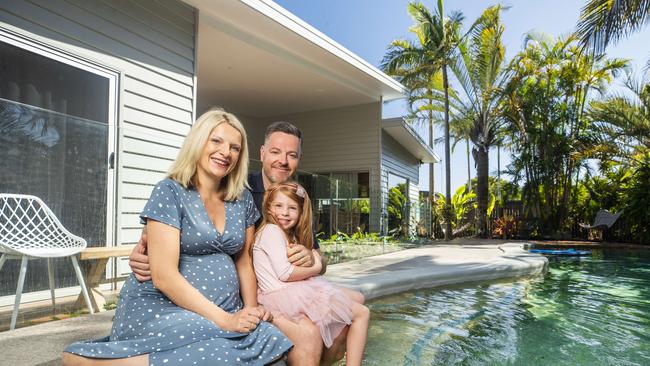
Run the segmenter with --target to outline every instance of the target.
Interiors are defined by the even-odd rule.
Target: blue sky
[[[275,2],[375,66],[379,65],[389,43],[396,38],[410,38],[408,31],[412,21],[406,10],[408,0],[275,0]],[[513,0],[500,2],[510,7],[502,16],[506,28],[503,40],[506,47],[506,55],[508,59],[521,49],[524,35],[529,31],[542,32],[554,37],[568,34],[574,30],[584,0]],[[632,67],[639,72],[650,57],[650,27],[647,27],[608,49],[608,56],[632,59]],[[446,0],[445,5],[445,12],[459,10],[465,15],[465,26],[474,21],[486,7],[496,4],[496,1],[467,0]],[[452,193],[459,186],[465,183],[467,178],[467,166],[464,145],[460,143],[451,157],[452,171],[451,177]],[[384,117],[392,117],[402,115],[407,111],[402,101],[398,101],[384,105]],[[443,192],[444,168],[440,163],[435,172],[435,190]],[[420,170],[420,189],[428,190],[428,168],[424,164]],[[490,153],[490,173],[496,172],[496,150]],[[501,157],[502,168],[509,163],[508,153],[502,151]],[[443,145],[436,145],[436,152],[444,162]],[[432,0],[427,0],[422,2],[431,9],[437,3]],[[427,139],[426,129],[422,128],[422,136]],[[442,130],[435,132],[437,138],[442,135]],[[472,160],[472,176],[475,172]]]

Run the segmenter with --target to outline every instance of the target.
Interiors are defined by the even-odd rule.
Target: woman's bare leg
[[[306,317],[300,320],[300,322],[296,323],[284,317],[274,317],[273,324],[293,342],[294,346],[289,352],[287,362],[290,365],[298,365],[315,366],[319,365],[323,347],[320,331],[318,327]]]
[[[355,302],[352,307],[353,319],[347,337],[347,342],[346,365],[349,366],[360,366],[362,360],[366,342],[370,314],[369,309],[365,306]]]
[[[147,366],[149,363],[149,355],[147,354],[127,358],[115,359],[104,359],[88,358],[73,354],[64,352],[62,356],[62,360],[63,366],[135,366]]]

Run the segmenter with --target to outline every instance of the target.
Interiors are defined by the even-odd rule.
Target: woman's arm
[[[256,325],[259,321],[258,317],[252,315],[247,311],[243,311],[233,314],[228,313],[210,301],[187,281],[180,273],[178,269],[180,250],[180,230],[154,220],[148,220],[147,224],[148,246],[149,259],[153,284],[159,290],[178,306],[198,314],[213,322],[221,328],[228,331],[247,332],[255,328],[251,324]]]
[[[252,255],[251,257],[255,227],[252,225],[246,229],[246,236],[244,248],[240,252],[237,257],[235,263],[240,284],[240,293],[245,307],[257,307],[257,279],[253,268]]]

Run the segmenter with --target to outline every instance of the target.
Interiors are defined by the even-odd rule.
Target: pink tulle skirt
[[[285,287],[265,293],[258,292],[258,302],[271,311],[274,317],[283,316],[297,323],[304,317],[308,318],[319,327],[324,344],[328,349],[334,340],[346,326],[352,323],[352,301],[344,292],[321,276],[316,276],[302,281],[288,282]]]

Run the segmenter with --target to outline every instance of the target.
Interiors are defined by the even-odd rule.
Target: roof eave
[[[436,163],[440,162],[440,158],[435,153],[423,140],[404,118],[398,117],[399,118],[386,119],[382,121],[382,129],[385,131],[401,144],[402,146],[423,163]]]

